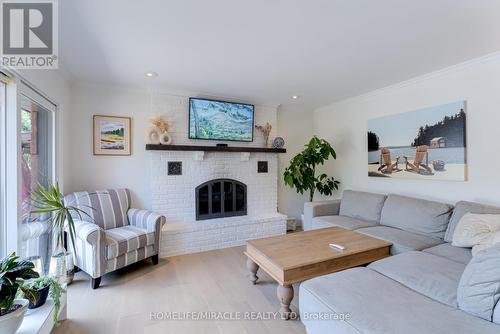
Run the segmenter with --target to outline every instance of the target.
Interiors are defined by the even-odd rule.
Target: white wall
[[[283,173],[292,158],[303,149],[305,145],[313,135],[313,115],[311,111],[305,111],[300,109],[286,108],[280,107],[278,110],[278,134],[285,139],[285,146],[288,153],[279,155],[278,192],[278,206],[279,212],[298,219],[299,222],[303,209],[304,202],[308,201],[308,194],[299,194],[293,189],[285,185],[283,181]]]
[[[308,111],[280,108],[278,112],[272,107],[256,107],[256,124],[270,122],[273,126],[272,139],[276,134],[285,138],[287,153],[279,156],[279,192],[278,201],[279,211],[291,216],[299,217],[307,197],[296,194],[294,190],[283,185],[282,174],[291,157],[300,151],[309,138],[315,134],[330,141],[338,153],[338,160],[328,163],[325,169],[342,182],[341,187],[385,193],[393,192],[453,202],[460,199],[466,199],[496,204],[500,203],[498,186],[500,182],[497,129],[500,122],[500,93],[500,55],[496,54],[422,76],[406,82],[332,104],[318,109],[312,114]],[[174,139],[177,144],[187,142],[186,97],[142,90],[131,90],[88,84],[77,84],[72,87],[69,79],[58,71],[32,71],[21,71],[23,76],[42,90],[59,104],[61,112],[60,129],[62,134],[60,176],[65,191],[124,186],[132,188],[134,205],[150,208],[151,199],[149,192],[149,167],[144,145],[144,130],[148,124],[149,117],[156,113],[165,112],[172,123]],[[409,111],[459,100],[467,100],[468,144],[468,182],[397,180],[390,180],[366,177],[366,131],[369,118]],[[133,120],[133,155],[129,157],[100,157],[92,155],[92,114],[120,115],[131,116]],[[260,134],[256,130],[254,145],[262,145]]]
[[[452,202],[463,199],[495,204],[500,204],[500,157],[499,153],[500,99],[500,54],[494,54],[420,77],[403,83],[339,102],[317,109],[314,115],[314,133],[331,141],[337,151],[338,158],[326,168],[330,174],[340,179],[344,188],[363,190],[384,193],[392,192]],[[409,180],[402,180],[378,178],[367,178],[367,120],[374,117],[399,113],[452,102],[460,100],[467,100],[467,140],[468,182]]]
[[[164,112],[171,123],[174,143],[179,144],[195,143],[213,145],[214,141],[195,141],[187,139],[187,96],[171,95],[157,91],[112,87],[90,83],[71,83],[70,79],[58,71],[33,71],[22,71],[21,74],[59,104],[61,113],[60,117],[61,147],[60,158],[60,181],[65,192],[98,189],[106,187],[128,187],[132,189],[134,205],[151,208],[151,197],[149,193],[150,177],[149,159],[144,149],[145,142],[144,132],[152,115]],[[263,124],[269,121],[273,126],[270,141],[277,135],[284,137],[287,154],[279,154],[278,195],[278,203],[279,211],[290,216],[300,218],[303,204],[307,199],[307,195],[301,195],[283,184],[282,175],[291,158],[300,151],[313,134],[312,129],[313,120],[311,112],[292,108],[281,108],[256,106],[256,124]],[[132,157],[112,157],[92,156],[92,116],[95,114],[130,116],[133,124]],[[259,131],[255,130],[253,143],[235,143],[230,145],[262,146],[264,141]]]
[[[216,145],[214,141],[188,140],[188,96],[170,95],[159,91],[137,90],[105,86],[88,83],[78,83],[73,86],[72,96],[71,133],[67,140],[71,142],[70,168],[71,176],[66,190],[70,191],[103,189],[110,187],[125,187],[131,189],[132,197],[132,205],[142,208],[151,209],[151,170],[149,153],[145,149],[145,130],[149,125],[149,118],[160,113],[164,114],[171,123],[173,139],[173,144],[199,144]],[[132,117],[132,156],[94,156],[92,152],[92,118],[94,114],[103,115],[111,115]],[[271,107],[255,106],[255,124],[261,124],[268,122],[274,127],[270,137],[274,137],[277,130],[276,108]],[[264,141],[258,130],[254,130],[254,143],[229,143],[230,146],[262,146]]]

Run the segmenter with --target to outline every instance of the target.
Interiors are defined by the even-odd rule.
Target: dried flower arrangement
[[[157,115],[151,118],[150,119],[150,123],[153,125],[146,129],[146,139],[148,144],[159,144],[168,145],[172,143],[172,138],[168,132],[170,126],[169,122],[165,119],[163,115]]]
[[[157,115],[151,118],[150,119],[150,123],[161,130],[163,132],[168,132],[169,128],[170,130],[170,125],[168,121],[165,119],[163,115]]]
[[[266,124],[262,126],[263,125],[256,125],[255,128],[257,128],[262,134],[265,140],[266,148],[268,145],[269,135],[271,131],[272,127],[272,125],[267,122],[266,123]]]

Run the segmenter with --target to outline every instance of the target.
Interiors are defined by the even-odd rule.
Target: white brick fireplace
[[[243,245],[247,240],[286,233],[286,216],[277,213],[277,190],[278,164],[277,153],[178,151],[150,151],[152,184],[152,210],[166,215],[167,222],[162,232],[160,256],[169,256]],[[214,179],[229,179],[238,181],[246,185],[247,195],[247,215],[203,220],[196,220],[196,207],[195,188],[202,184]],[[171,174],[179,173],[179,161],[182,166],[180,175],[169,175],[168,163],[175,163],[176,170],[170,170]],[[267,172],[258,172],[258,161],[267,163]]]

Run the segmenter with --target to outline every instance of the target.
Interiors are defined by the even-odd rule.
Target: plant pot
[[[39,307],[45,304],[46,300],[47,300],[50,288],[50,285],[38,290],[39,296],[39,298],[36,304],[33,304],[30,300],[28,308],[30,309],[34,309]]]
[[[14,305],[22,305],[14,311],[4,315],[0,317],[0,334],[14,334],[19,328],[23,320],[29,304],[28,300],[24,299],[15,299]]]
[[[67,279],[66,258],[66,251],[63,245],[63,239],[61,236],[63,232],[59,232],[55,239],[56,245],[53,251],[50,261],[49,272],[49,276],[53,278],[61,284],[66,284]]]
[[[75,270],[73,255],[73,253],[71,252],[67,252],[66,255],[66,283],[67,285],[71,284],[74,278]]]

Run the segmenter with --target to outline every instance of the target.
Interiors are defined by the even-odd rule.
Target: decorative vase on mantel
[[[164,145],[170,145],[172,142],[172,138],[168,131],[170,127],[169,122],[161,115],[157,115],[150,119],[151,126],[146,129],[146,138],[147,144]]]
[[[159,128],[155,126],[151,126],[146,129],[146,138],[147,144],[164,145],[170,145],[172,142],[172,138],[168,131],[164,131]]]
[[[269,146],[269,135],[264,135],[265,147],[268,148]]]
[[[272,125],[271,124],[267,122],[265,125],[255,125],[255,128],[259,130],[262,134],[265,142],[265,146],[266,148],[269,147],[269,137],[272,127]]]

